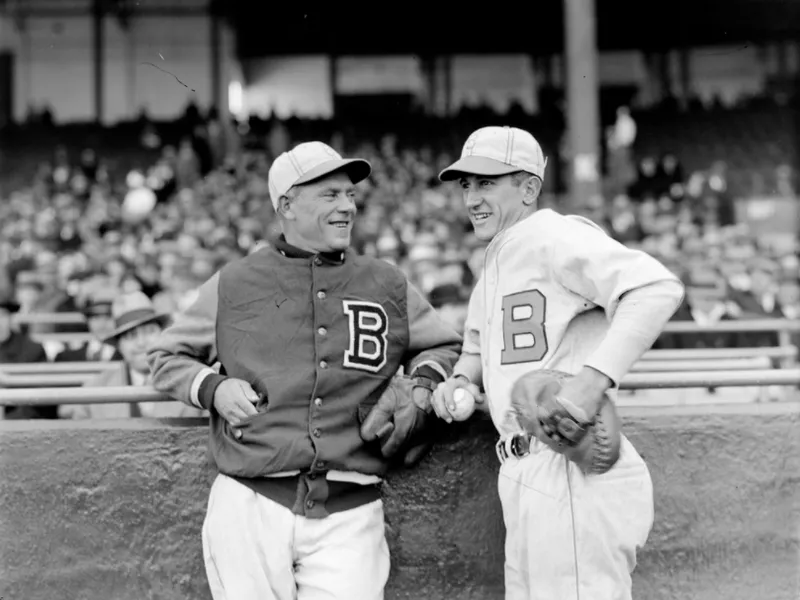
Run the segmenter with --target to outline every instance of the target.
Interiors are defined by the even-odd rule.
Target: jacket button
[[[322,460],[316,462],[315,467],[316,469],[320,470],[324,469],[325,465],[324,461],[320,461]]]
[[[322,300],[326,298],[326,292],[324,291],[318,291],[317,293],[317,297]]]
[[[327,362],[323,360],[324,361],[320,361],[319,365],[321,369],[325,369],[328,367],[328,363]]]
[[[317,257],[314,261],[314,263],[316,266],[320,266],[322,265],[322,261],[321,258]]]
[[[320,438],[319,437],[321,436],[321,432],[320,429],[316,428],[315,428],[312,433],[314,437]]]
[[[315,504],[316,503],[312,500],[308,500],[306,503],[307,508],[312,509],[314,508]]]
[[[322,405],[322,399],[318,397],[314,399],[314,405],[318,407]]]
[[[318,330],[319,335],[323,336],[326,335],[327,331],[325,327],[320,327]]]

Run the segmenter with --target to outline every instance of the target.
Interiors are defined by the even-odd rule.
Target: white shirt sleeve
[[[564,218],[553,253],[553,277],[564,287],[599,306],[604,308],[609,318],[613,318],[620,300],[628,292],[662,281],[679,281],[677,277],[659,262],[645,252],[628,248],[610,237],[592,222],[581,217],[570,216]]]
[[[486,318],[484,304],[484,286],[483,277],[480,277],[474,287],[470,297],[467,316],[465,323],[462,350],[462,354],[473,354],[480,355],[481,351],[481,346],[480,333],[483,322]]]
[[[605,310],[611,325],[603,341],[585,364],[601,372],[617,384],[644,352],[650,348],[682,301],[684,291],[681,281],[658,261],[644,252],[628,248],[611,238],[596,225],[580,217],[568,217],[563,220],[565,226],[554,250],[554,276],[563,286]]]

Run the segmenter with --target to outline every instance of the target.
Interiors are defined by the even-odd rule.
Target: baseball
[[[475,398],[469,391],[463,388],[459,388],[454,391],[453,396],[453,400],[455,405],[455,409],[450,411],[454,420],[459,421],[463,421],[469,418],[475,410]]]

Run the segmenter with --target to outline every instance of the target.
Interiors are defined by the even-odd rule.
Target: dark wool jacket
[[[439,382],[450,374],[460,352],[461,340],[394,265],[350,252],[310,254],[281,241],[228,265],[201,287],[198,300],[165,331],[149,354],[154,386],[177,400],[211,410],[209,448],[218,470],[295,511],[310,517],[320,517],[379,498],[378,484],[388,467],[376,444],[366,444],[359,435],[360,419],[380,398],[401,366],[409,374],[422,374]],[[213,410],[214,391],[225,376],[246,380],[264,400],[257,405],[258,412],[238,427],[243,435],[237,439],[231,426]],[[218,361],[221,365],[220,376],[208,367]]]

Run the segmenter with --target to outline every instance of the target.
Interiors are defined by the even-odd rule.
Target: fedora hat
[[[152,302],[144,293],[137,291],[118,296],[112,304],[111,313],[115,323],[115,330],[102,341],[106,344],[114,343],[123,334],[145,324],[159,323],[163,328],[170,318],[170,314],[157,312]]]

